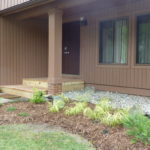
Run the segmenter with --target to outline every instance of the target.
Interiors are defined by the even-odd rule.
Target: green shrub
[[[18,109],[15,108],[17,107],[8,107],[7,110],[7,112],[12,112]]]
[[[128,129],[127,132],[128,135],[133,136],[132,142],[135,143],[139,141],[145,144],[149,144],[150,142],[150,119],[149,119],[142,114],[140,113],[132,113],[134,114],[130,114],[128,118],[124,120],[123,125],[124,123],[124,127]]]
[[[30,115],[28,113],[24,112],[20,113],[19,112],[18,116],[23,117],[28,117]]]
[[[68,115],[77,115],[83,112],[87,105],[87,103],[85,102],[76,102],[74,107],[71,107],[70,109],[70,107],[65,110],[65,114]]]
[[[34,89],[33,95],[31,99],[30,98],[30,102],[38,104],[41,103],[45,102],[44,96],[44,92],[37,90],[39,89]]]
[[[65,107],[65,102],[62,100],[57,100],[53,101],[53,103],[49,102],[48,101],[48,106],[49,112],[53,112],[54,113],[58,112]]]

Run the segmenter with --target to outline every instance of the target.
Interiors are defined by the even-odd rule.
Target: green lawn
[[[42,131],[34,130],[27,125],[13,125],[11,126],[0,126],[0,150],[94,150],[88,142],[83,139],[64,132],[63,131],[53,130],[48,130]],[[36,125],[35,128],[36,130]]]

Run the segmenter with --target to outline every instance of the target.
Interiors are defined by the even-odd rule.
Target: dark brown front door
[[[80,22],[70,22],[72,23],[67,23],[63,24],[63,48],[62,53],[63,51],[62,58],[62,73],[65,74],[79,75],[80,65]]]

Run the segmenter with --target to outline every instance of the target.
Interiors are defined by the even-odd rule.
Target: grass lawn
[[[94,150],[88,142],[83,139],[80,139],[77,135],[77,137],[62,131],[51,130],[41,131],[35,130],[29,126],[27,125],[9,125],[5,126],[0,126],[0,149],[3,150]],[[36,125],[35,128],[36,130]]]

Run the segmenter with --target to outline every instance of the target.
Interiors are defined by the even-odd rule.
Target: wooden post
[[[48,12],[49,23],[49,42],[49,54],[48,71],[48,76],[49,90],[48,88],[49,94],[56,94],[61,92],[62,90],[62,11],[58,9],[53,9]]]

